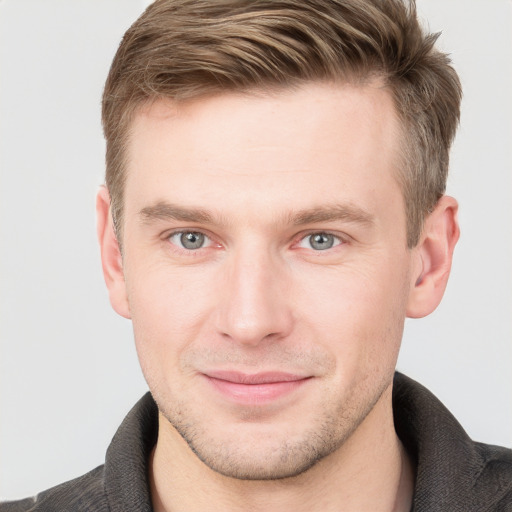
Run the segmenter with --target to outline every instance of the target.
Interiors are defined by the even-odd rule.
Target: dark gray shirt
[[[473,442],[446,408],[425,387],[396,372],[394,381],[393,400],[395,427],[399,436],[416,466],[416,479],[412,512],[512,512],[512,450]],[[94,512],[148,512],[152,510],[148,479],[148,459],[157,437],[158,409],[149,392],[134,406],[117,431],[107,451],[105,464],[80,477],[43,492],[32,498],[0,505],[0,512],[65,512],[83,511]]]

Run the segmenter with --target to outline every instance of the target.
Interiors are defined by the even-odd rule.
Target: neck
[[[239,480],[223,476],[212,470],[199,460],[186,443],[164,417],[160,416],[159,437],[150,462],[150,480],[153,505],[156,512],[192,512],[212,509],[229,511],[250,510],[255,512],[289,511],[299,512],[306,511],[339,512],[359,510],[371,510],[375,512],[407,512],[411,508],[413,485],[413,470],[408,458],[394,430],[391,405],[391,385],[366,418],[340,448],[314,465],[311,469],[296,477],[279,480],[265,481]]]

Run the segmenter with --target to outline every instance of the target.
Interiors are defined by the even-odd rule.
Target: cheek
[[[308,319],[309,329],[315,330],[315,338],[329,344],[329,348],[343,365],[352,360],[354,367],[363,361],[392,359],[396,357],[401,339],[405,315],[407,282],[403,267],[382,262],[369,262],[356,268],[348,265],[342,268],[332,268],[319,280],[317,275],[308,277],[307,273],[303,274],[302,287],[293,294],[297,297],[303,297],[299,309],[303,312],[302,317]]]
[[[214,287],[209,275],[196,267],[181,268],[163,264],[139,266],[136,272],[127,272],[127,283],[128,297],[131,315],[147,329],[162,329],[180,332],[183,327],[191,327],[201,314],[208,307]]]
[[[181,354],[192,341],[200,336],[206,324],[205,320],[210,313],[211,294],[207,293],[210,288],[204,278],[192,272],[161,268],[146,269],[136,275],[128,273],[127,288],[136,346],[143,370],[145,365],[159,366],[163,368],[175,366]]]

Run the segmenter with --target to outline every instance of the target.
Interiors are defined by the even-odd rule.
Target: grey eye
[[[312,249],[316,251],[321,251],[330,249],[335,246],[339,245],[344,242],[338,237],[329,233],[323,232],[318,232],[307,236],[302,239],[299,245],[300,247],[308,249]]]
[[[316,250],[324,250],[329,249],[333,247],[335,241],[335,237],[333,235],[325,233],[317,233],[309,236],[309,242],[312,248]]]
[[[174,244],[180,246],[185,249],[190,250],[194,250],[199,249],[205,246],[205,242],[207,241],[207,237],[203,234],[199,232],[179,232],[172,235],[170,239]]]

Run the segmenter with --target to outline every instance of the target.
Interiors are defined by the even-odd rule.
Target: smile
[[[254,405],[264,404],[285,397],[298,389],[312,378],[283,372],[264,372],[256,374],[245,374],[240,372],[226,371],[214,371],[203,374],[207,379],[215,390],[220,393],[223,397],[240,404]]]

